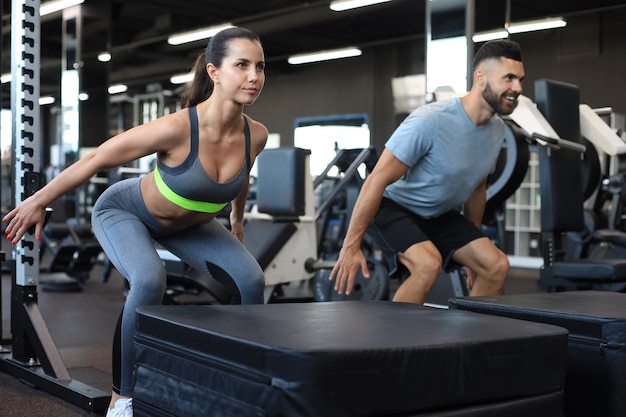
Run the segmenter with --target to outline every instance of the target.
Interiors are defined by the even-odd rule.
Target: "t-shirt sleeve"
[[[390,152],[404,164],[410,167],[416,164],[419,159],[427,153],[431,146],[432,136],[428,133],[432,130],[427,126],[427,118],[415,114],[411,114],[402,122],[390,137],[385,145]]]

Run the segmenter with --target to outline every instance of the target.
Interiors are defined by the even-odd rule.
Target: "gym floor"
[[[38,289],[38,306],[49,331],[70,375],[73,379],[108,393],[110,389],[111,379],[111,361],[110,356],[113,331],[124,301],[125,282],[116,270],[105,284],[100,278],[100,266],[94,266],[90,277],[84,284],[81,292],[49,292]],[[0,416],[21,417],[51,417],[60,416],[67,417],[96,415],[88,411],[40,389],[35,388],[11,375],[0,371]],[[537,285],[538,271],[527,269],[513,269],[507,282],[506,294],[538,293],[544,291]],[[11,276],[5,272],[1,277],[2,342],[5,348],[10,348],[10,302]],[[42,274],[40,278],[42,282],[51,279],[64,278],[63,274]]]

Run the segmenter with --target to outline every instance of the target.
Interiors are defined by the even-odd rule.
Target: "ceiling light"
[[[351,9],[373,5],[390,1],[391,0],[337,0],[331,2],[330,7],[333,11],[343,11]]]
[[[58,0],[46,2],[40,5],[39,11],[41,17],[42,16],[49,14],[80,4],[84,2],[84,0]]]
[[[101,62],[109,62],[111,59],[112,58],[110,53],[108,52],[103,52],[99,54],[98,53],[97,60]]]
[[[294,65],[307,63],[320,61],[331,60],[350,57],[360,56],[362,53],[360,49],[352,47],[346,48],[333,50],[329,50],[306,54],[300,54],[291,56],[288,58],[288,62]]]
[[[126,85],[122,84],[117,84],[115,85],[111,85],[108,89],[108,93],[112,95],[115,94],[126,92],[127,90],[128,89]]]
[[[85,92],[81,92],[78,97],[80,101],[87,101],[89,98],[89,94]]]
[[[194,75],[191,71],[190,73],[180,74],[175,75],[170,78],[170,82],[173,84],[182,84],[186,83],[190,81],[194,78]]]
[[[40,106],[43,105],[47,105],[52,104],[55,102],[55,98],[51,96],[41,96],[38,101]]]
[[[171,45],[177,45],[203,39],[211,38],[212,37],[219,32],[225,29],[233,27],[233,25],[229,23],[220,25],[204,28],[172,35],[168,39],[168,43]]]
[[[507,31],[512,34],[532,31],[536,31],[550,29],[561,28],[566,26],[567,22],[563,18],[559,17],[560,18],[548,18],[535,20],[516,23],[511,23]]]
[[[560,28],[565,27],[568,23],[561,17],[556,18],[549,18],[525,21],[516,23],[512,22],[505,28],[492,31],[480,32],[473,35],[472,40],[476,43],[505,38],[510,34],[514,34],[533,31]]]
[[[503,39],[508,38],[509,34],[506,30],[502,29],[501,30],[482,32],[474,34],[472,38],[473,42],[476,43],[484,42],[497,39]]]
[[[12,78],[12,77],[11,73],[5,73],[0,76],[0,81],[2,84],[11,82]]]

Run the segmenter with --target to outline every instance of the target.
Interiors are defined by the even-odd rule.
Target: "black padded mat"
[[[279,304],[232,306],[153,306],[139,309],[136,338],[137,381],[134,398],[146,403],[177,397],[177,404],[189,402],[188,409],[169,412],[182,415],[201,415],[210,402],[214,410],[229,410],[219,415],[323,416],[389,416],[526,398],[557,393],[563,388],[567,331],[559,327],[461,311],[451,311],[383,301],[350,301],[344,302]],[[187,401],[180,401],[181,396],[188,396]]]
[[[506,295],[495,297],[463,297],[449,300],[450,308],[555,325],[564,327],[570,332],[567,353],[567,374],[565,388],[565,412],[568,417],[601,417],[605,416],[618,417],[626,416],[626,397],[623,390],[626,385],[626,294],[600,291],[573,291],[569,292],[519,295]]]

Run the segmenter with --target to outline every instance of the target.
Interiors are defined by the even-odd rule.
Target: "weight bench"
[[[252,210],[244,215],[244,242],[246,247],[255,258],[264,271],[266,284],[265,301],[269,301],[277,287],[283,284],[310,278],[314,275],[305,269],[306,260],[317,259],[316,224],[313,203],[313,182],[310,175],[309,160],[310,150],[297,148],[265,149],[257,158],[258,169],[256,199],[256,203]]]
[[[41,272],[50,273],[64,273],[70,278],[42,280],[42,290],[47,291],[81,291],[80,284],[85,282],[89,278],[90,272],[98,256],[103,251],[94,236],[90,224],[75,223],[69,222],[50,222],[45,225],[42,235],[41,257],[48,251],[50,258],[47,265],[41,268]]]

